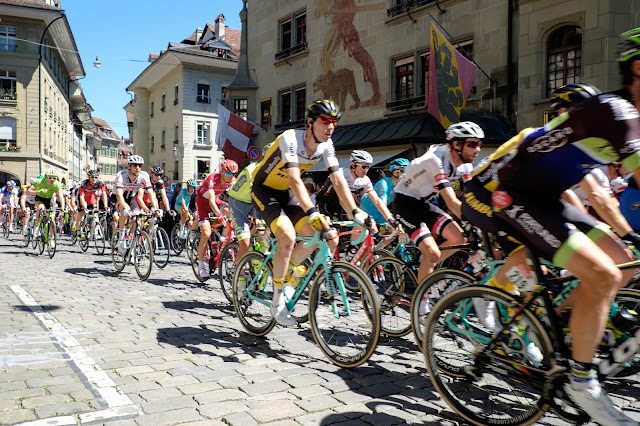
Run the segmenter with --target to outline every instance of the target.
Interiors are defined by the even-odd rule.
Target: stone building
[[[97,156],[97,168],[100,172],[100,178],[103,182],[113,184],[117,173],[123,168],[120,161],[122,149],[120,147],[122,141],[116,133],[105,120],[97,117],[92,117],[97,127],[97,135],[100,140],[100,149]]]

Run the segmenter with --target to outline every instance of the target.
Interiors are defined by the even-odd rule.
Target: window
[[[179,160],[176,159],[174,162],[173,179],[174,182],[178,182],[179,180]]]
[[[0,100],[16,100],[16,73],[12,71],[0,70]]]
[[[180,143],[179,142],[179,126],[176,125],[174,131],[174,139],[173,143],[176,144]]]
[[[150,153],[154,153],[154,143],[155,141],[154,136],[151,136],[150,145]]]
[[[152,117],[153,119],[154,113],[154,102],[151,102],[150,105],[150,117]]]
[[[16,32],[14,26],[0,25],[0,51],[9,52],[16,52]]]
[[[429,52],[424,52],[420,54],[420,88],[418,96],[426,95],[426,90],[428,82],[428,76],[429,56]]]
[[[395,61],[395,99],[399,100],[412,98],[414,94],[413,78],[414,72],[414,56],[403,58]]]
[[[576,82],[581,72],[581,57],[582,31],[580,27],[574,26],[564,26],[552,32],[547,41],[547,68],[546,93],[549,97],[554,90],[563,85]]]
[[[161,98],[161,111],[164,112],[166,108],[166,96],[164,93]]]
[[[306,42],[306,14],[301,14],[303,15],[300,15],[295,18],[296,26],[296,44],[300,44]]]
[[[279,26],[279,51],[275,56],[276,60],[280,60],[295,54],[305,51],[307,47],[306,38],[306,12],[302,12],[288,17],[280,21]]]
[[[176,105],[178,104],[179,100],[179,86],[176,85],[174,91],[174,99],[173,104]]]
[[[287,91],[280,94],[280,123],[285,123],[291,121],[291,91]]]
[[[247,99],[234,99],[234,108],[235,114],[236,114],[246,120],[247,118]]]
[[[210,173],[210,163],[209,159],[197,159],[197,179],[199,180],[204,179],[204,174],[206,174]]]
[[[261,101],[261,114],[260,123],[263,128],[266,128],[271,126],[271,98],[264,100]]]
[[[166,149],[165,138],[166,140],[166,133],[164,129],[161,134],[161,149],[164,150]]]
[[[196,101],[199,103],[206,103],[206,104],[210,103],[210,88],[209,84],[206,84],[198,83],[197,88],[197,94]]]
[[[305,112],[306,108],[306,88],[302,87],[304,88],[299,88],[295,89],[295,115],[294,120],[299,120],[304,119]]]
[[[281,51],[282,51],[292,48],[292,33],[291,24],[292,24],[290,19],[286,20],[280,24],[281,31]]]
[[[0,117],[0,151],[12,151],[16,150],[17,145],[16,134],[16,119],[12,118],[4,117]]]
[[[197,128],[195,145],[206,146],[210,144],[209,137],[209,122],[196,122],[196,128]]]

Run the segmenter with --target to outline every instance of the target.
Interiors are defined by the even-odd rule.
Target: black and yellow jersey
[[[330,173],[339,170],[338,162],[333,144],[330,138],[327,142],[320,143],[314,153],[308,156],[304,141],[305,130],[290,129],[279,135],[265,154],[263,159],[258,165],[253,173],[254,186],[263,185],[278,190],[288,190],[290,186],[286,169],[293,167],[299,168],[301,174],[310,169],[322,158],[327,168]]]

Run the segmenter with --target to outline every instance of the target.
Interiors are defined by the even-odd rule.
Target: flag
[[[240,163],[244,161],[248,145],[254,126],[237,115],[232,113],[221,104],[218,104],[218,122],[216,139],[216,143],[219,149],[222,150],[226,157]]]
[[[476,65],[465,58],[462,54],[455,50],[442,34],[431,23],[431,49],[429,57],[429,63],[428,82],[425,101],[429,113],[437,119],[446,130],[451,124],[459,122],[460,114],[466,102],[474,82]]]

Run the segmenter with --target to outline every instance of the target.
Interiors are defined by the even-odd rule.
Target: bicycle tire
[[[189,247],[189,252],[192,253],[188,256],[191,260],[190,262],[195,278],[201,283],[208,281],[210,277],[202,277],[199,273],[199,260],[197,256],[197,251],[199,243],[200,238],[200,234],[196,234],[193,240],[191,241],[192,247]],[[209,268],[209,264],[207,260],[211,258],[210,246],[208,243],[205,247],[205,263]]]
[[[91,226],[87,223],[82,226],[80,231],[79,234],[78,240],[78,244],[82,252],[86,252],[89,246],[90,237],[91,233]]]
[[[26,233],[23,233],[23,247],[28,247],[31,240],[30,234],[32,233],[32,228],[28,227],[27,228]]]
[[[4,220],[2,223],[2,233],[4,238],[8,239],[9,237],[9,225],[7,221],[7,217],[5,216]]]
[[[40,226],[35,226],[35,221],[34,223],[33,232],[31,237],[32,247],[33,250],[38,251],[38,241],[40,237],[38,234],[38,236],[34,236],[37,231],[41,231]]]
[[[273,292],[273,278],[271,265],[267,264],[261,270],[261,266],[265,260],[265,256],[259,252],[249,251],[238,261],[233,278],[233,303],[236,314],[243,328],[251,335],[260,337],[265,335],[273,329],[276,323],[271,314],[270,309]],[[245,287],[241,287],[240,278],[244,279]],[[249,292],[260,301],[249,298]],[[251,284],[255,279],[255,285]]]
[[[367,276],[373,285],[378,295],[378,302],[380,307],[381,323],[381,332],[391,337],[401,337],[411,332],[411,303],[414,292],[418,286],[416,277],[411,268],[399,259],[392,257],[382,257],[371,263],[366,271]]]
[[[326,270],[319,271],[315,277],[309,295],[309,320],[313,336],[321,351],[335,364],[344,368],[354,368],[368,360],[375,350],[380,334],[380,314],[377,302],[377,296],[364,272],[355,266],[345,262],[334,262],[329,265],[329,278],[331,282],[328,286]],[[336,277],[344,282],[346,276],[354,277],[358,282],[358,291],[340,290],[340,286],[335,283]],[[343,299],[347,300],[349,311],[347,309]]]
[[[49,224],[47,243],[46,242],[46,246],[48,255],[51,260],[54,256],[56,252],[57,242],[57,236],[56,230],[52,223]]]
[[[94,243],[96,251],[99,255],[103,255],[106,247],[106,243],[105,241],[106,237],[101,223],[99,221],[95,227],[95,233],[93,237],[94,239]]]
[[[235,241],[232,241],[223,248],[219,258],[218,277],[223,294],[230,303],[233,303],[233,276],[237,259],[237,255],[239,243]]]
[[[184,249],[186,240],[181,238],[182,226],[180,223],[176,223],[172,228],[171,233],[171,246],[176,256],[180,255]]]
[[[443,400],[457,413],[469,422],[478,425],[529,425],[541,418],[550,407],[544,396],[544,386],[548,377],[547,373],[555,367],[554,351],[549,335],[535,314],[529,310],[522,311],[512,329],[499,334],[500,341],[489,351],[484,351],[496,330],[490,330],[476,313],[474,301],[480,299],[514,309],[521,303],[507,292],[486,286],[473,285],[457,289],[442,296],[428,316],[425,328],[425,336],[422,349],[430,378]],[[534,344],[540,354],[534,367],[526,347],[527,342]]]
[[[423,346],[424,326],[425,322],[428,317],[428,313],[421,315],[421,303],[425,294],[429,294],[427,303],[432,307],[443,293],[449,292],[464,285],[474,284],[475,278],[468,274],[458,270],[448,269],[441,269],[435,271],[427,276],[418,286],[412,297],[410,310],[411,318],[411,327],[416,343],[421,351]]]
[[[46,247],[44,233],[45,235],[46,230],[48,230],[48,224],[43,220],[47,220],[45,219],[44,218],[40,225],[38,241],[37,248],[38,254],[41,255],[44,253],[45,247],[45,245]]]
[[[162,228],[159,225],[156,230],[156,234],[152,241],[153,247],[153,258],[154,262],[158,268],[162,269],[168,264],[170,256],[170,242],[169,237],[166,231]]]
[[[148,234],[144,231],[140,231],[136,237],[132,247],[136,272],[141,281],[145,281],[150,275],[154,261],[153,260],[153,252],[151,240]]]
[[[111,244],[112,262],[114,266],[116,273],[121,272],[127,264],[129,256],[129,250],[123,254],[118,250],[119,236],[119,232],[114,232],[111,239]]]
[[[195,258],[197,262],[197,251],[199,243],[200,233],[199,229],[195,231],[189,230],[185,244],[185,248],[189,262],[193,263]]]

